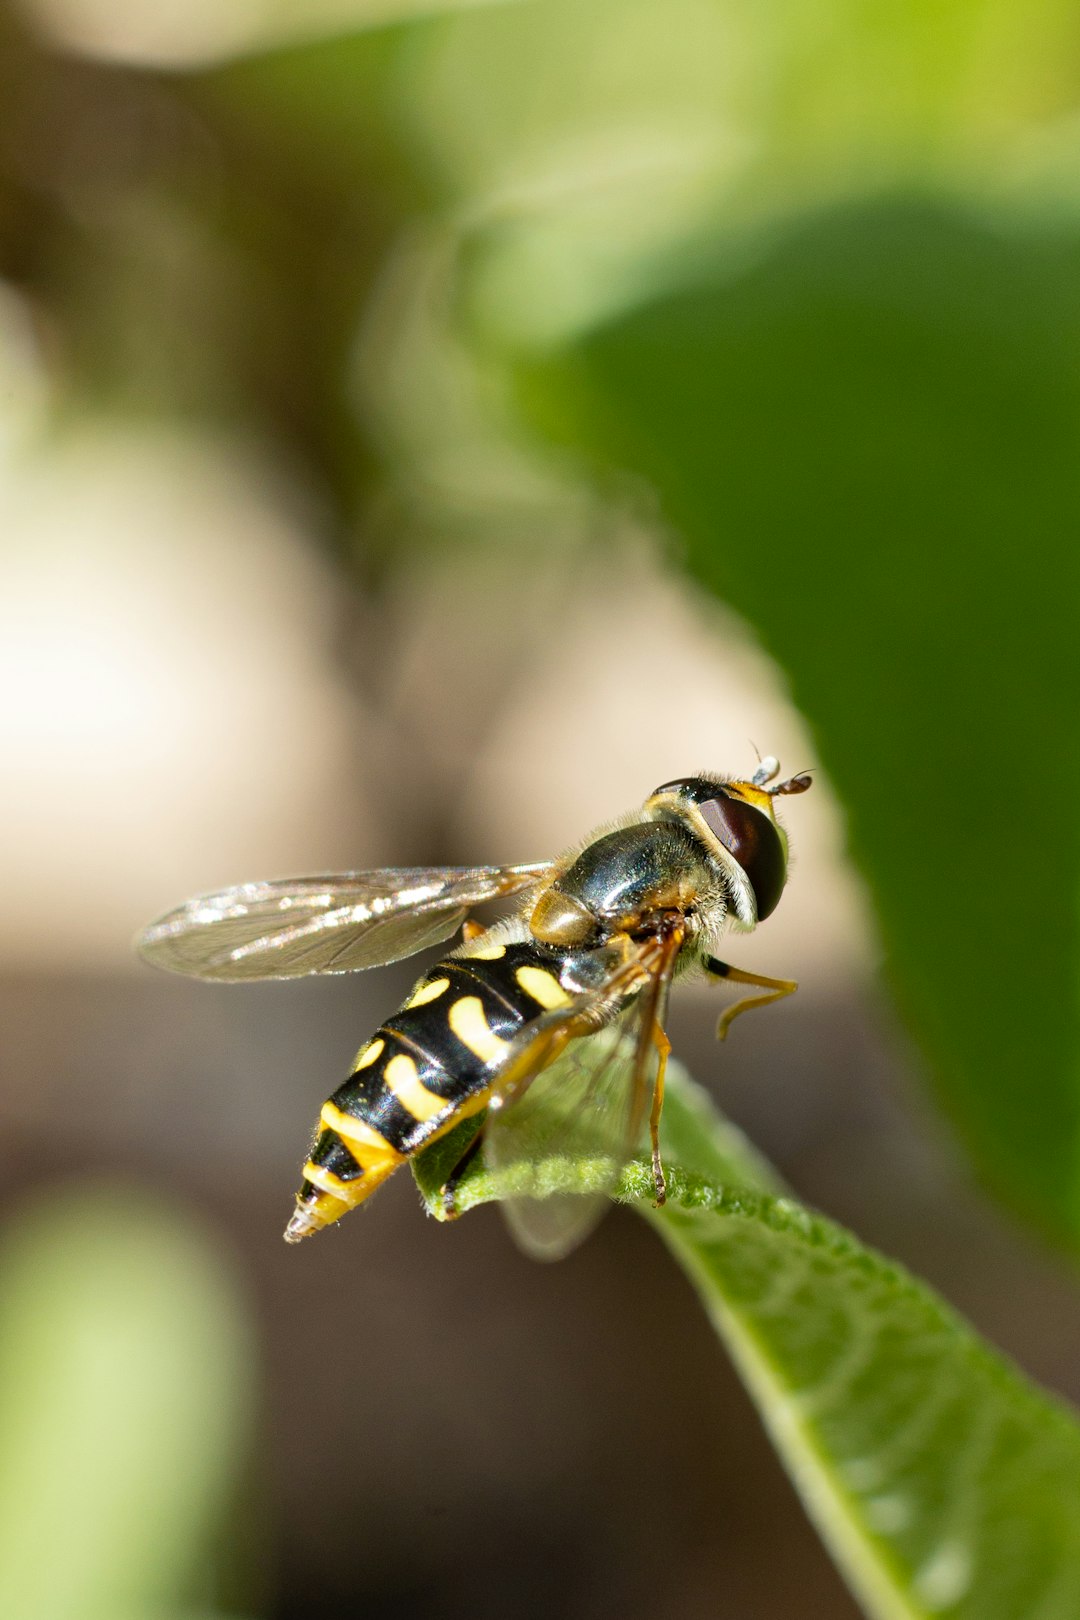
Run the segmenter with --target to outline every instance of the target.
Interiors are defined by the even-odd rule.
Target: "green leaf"
[[[923,1285],[827,1220],[772,1192],[776,1178],[731,1126],[723,1122],[677,1064],[672,1064],[664,1120],[670,1196],[663,1210],[654,1210],[648,1165],[635,1163],[626,1171],[619,1194],[646,1215],[691,1278],[719,1334],[730,1350],[807,1509],[867,1614],[887,1620],[947,1614],[954,1620],[1071,1620],[1080,1612],[1080,1428],[1070,1411],[1032,1386]],[[458,1205],[463,1210],[500,1196],[499,1182],[477,1161],[460,1185]],[[594,1168],[581,1162],[562,1166],[561,1185],[567,1190],[591,1191]]]
[[[700,582],[746,615],[785,670],[849,817],[850,845],[871,887],[887,951],[889,973],[948,1110],[989,1180],[1047,1230],[1075,1242],[1080,1235],[1080,1080],[1077,975],[1080,880],[1080,636],[1080,487],[1075,456],[1080,419],[1080,259],[1075,242],[1041,231],[999,233],[936,205],[892,202],[827,215],[791,228],[738,274],[721,272],[597,331],[571,353],[529,372],[526,398],[552,435],[651,482],[685,545],[687,563]]]
[[[518,343],[544,343],[582,329],[681,274],[709,217],[720,215],[732,235],[748,226],[769,229],[792,212],[896,183],[969,187],[980,194],[1054,197],[1058,207],[1075,208],[1075,108],[1078,78],[1073,9],[1063,0],[961,0],[944,15],[939,5],[914,4],[882,10],[845,0],[759,6],[718,5],[711,0],[545,0],[536,4],[459,14],[415,35],[400,78],[400,117],[420,158],[475,237],[469,284],[471,313],[487,329]]]
[[[177,1214],[118,1188],[51,1187],[7,1232],[0,1256],[0,1614],[46,1620],[164,1620],[206,1585],[206,1561],[216,1542],[250,1432],[253,1377],[250,1332],[229,1272],[211,1246]]]

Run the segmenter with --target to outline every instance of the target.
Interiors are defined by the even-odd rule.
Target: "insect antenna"
[[[788,795],[797,794],[807,791],[812,785],[812,778],[811,771],[815,768],[810,768],[768,789],[770,795]]]

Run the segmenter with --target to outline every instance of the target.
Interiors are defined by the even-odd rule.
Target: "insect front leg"
[[[657,1207],[666,1203],[666,1184],[660,1152],[659,1130],[663,1106],[666,1065],[672,1049],[671,1043],[659,1021],[654,1021],[653,1042],[658,1054],[658,1063],[650,1113],[650,1132],[654,1186]]]
[[[747,997],[736,1002],[721,1014],[717,1027],[717,1040],[724,1040],[734,1019],[745,1011],[772,1003],[795,992],[798,986],[796,981],[777,979],[755,974],[737,968],[716,958],[710,957],[705,960],[704,967],[710,977],[731,983],[759,987],[765,990],[765,994]]]
[[[652,1052],[656,1054],[656,1067],[652,1085],[650,1116],[651,1155],[656,1207],[666,1203],[666,1182],[662,1163],[659,1134],[663,1105],[666,1066],[672,1047],[663,1026],[672,974],[685,936],[681,923],[677,923],[657,946],[658,956],[651,980],[642,994],[641,1007],[642,1015],[635,1064],[635,1092],[640,1099],[647,1084]],[[639,1106],[635,1100],[635,1114]]]

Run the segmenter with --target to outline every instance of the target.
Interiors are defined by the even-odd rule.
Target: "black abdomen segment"
[[[404,1159],[484,1103],[499,1058],[524,1024],[569,998],[559,982],[562,953],[529,941],[481,947],[480,955],[448,957],[432,968],[404,1006],[382,1025],[358,1056],[354,1071],[324,1106],[300,1201],[320,1191],[356,1204],[373,1191]]]

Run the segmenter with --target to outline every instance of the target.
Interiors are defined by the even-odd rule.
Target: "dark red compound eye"
[[[780,900],[786,876],[786,861],[779,832],[769,816],[754,806],[733,798],[710,798],[697,806],[708,827],[743,869],[755,895],[758,920],[762,920],[772,913]]]

